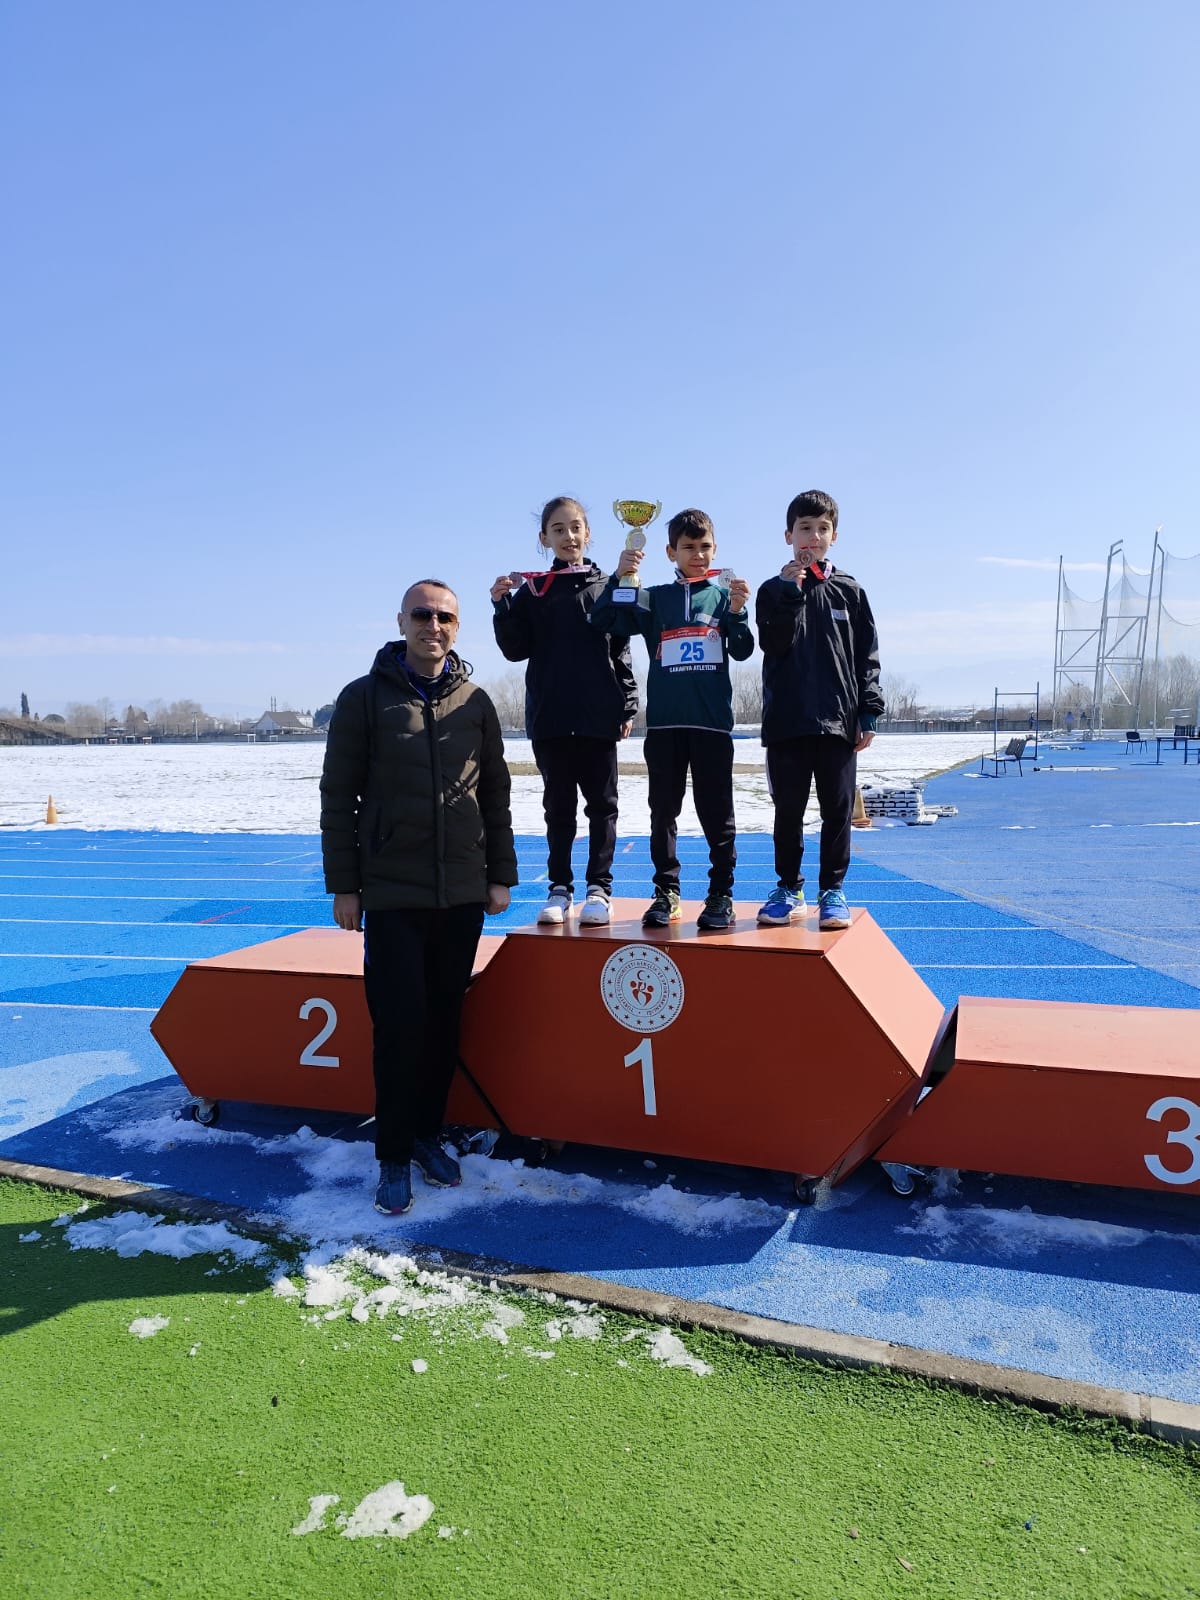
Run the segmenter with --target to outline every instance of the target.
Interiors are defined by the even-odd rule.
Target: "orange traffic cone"
[[[52,795],[49,795],[46,811],[45,821],[47,825],[58,824],[59,819]]]
[[[866,813],[861,789],[856,788],[855,792],[852,819],[852,827],[859,828],[868,828],[872,826],[871,820]]]

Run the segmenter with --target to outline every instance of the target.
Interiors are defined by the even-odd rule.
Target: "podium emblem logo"
[[[600,979],[601,996],[608,1012],[620,1025],[639,1035],[648,1035],[665,1029],[678,1017],[684,1002],[684,983],[676,963],[659,948],[648,944],[631,944],[620,948],[605,962]]]

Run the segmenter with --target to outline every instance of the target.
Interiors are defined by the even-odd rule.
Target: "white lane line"
[[[0,1000],[0,1009],[13,1010],[18,1007],[22,1010],[27,1009],[65,1009],[94,1011],[96,1010],[147,1013],[156,1013],[160,1007],[87,1005],[64,1003],[23,1001],[13,1002]]]
[[[135,927],[151,927],[160,929],[212,927],[216,928],[218,924],[201,922],[127,921],[115,921],[111,919],[33,918],[0,917],[0,927],[8,925],[95,926],[112,928]],[[291,922],[284,924],[268,924],[223,922],[220,926],[224,928],[253,929],[289,929],[302,932],[305,928],[325,925],[299,922]]]
[[[72,953],[20,953],[0,952],[0,960],[35,960],[40,959],[66,961],[90,960],[99,961],[142,961],[177,965],[182,962],[195,961],[209,958],[209,956],[180,956],[166,957],[119,955],[99,955]]]
[[[1022,972],[1051,970],[1064,971],[1100,971],[1104,970],[1141,971],[1149,970],[1127,963],[1102,964],[1098,963],[1025,963],[989,964],[956,962],[952,963],[912,963],[917,970],[1008,971]]]
[[[148,875],[121,874],[112,876],[87,874],[0,873],[0,880],[62,882],[60,881],[117,882],[125,883],[136,881],[158,882],[167,881],[192,884],[235,883],[282,883],[291,882],[312,884],[312,876],[289,878],[274,876],[270,878],[250,878],[231,871],[220,876],[204,877],[191,877],[177,876],[167,873]]]
[[[191,904],[197,898],[178,895],[165,896],[159,895],[69,894],[39,894],[35,895],[0,892],[0,898],[15,898],[25,900],[35,900],[40,904],[56,900],[144,901],[163,902],[184,905]],[[257,896],[252,903],[259,904],[284,903],[298,903],[307,897],[301,896],[274,897]],[[227,896],[213,896],[207,903],[229,902],[233,897]],[[328,898],[324,890],[314,899],[322,900]]]

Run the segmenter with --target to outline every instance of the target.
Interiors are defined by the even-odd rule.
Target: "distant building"
[[[253,726],[253,732],[259,736],[283,736],[303,734],[313,731],[313,717],[309,712],[270,711],[263,714]]]

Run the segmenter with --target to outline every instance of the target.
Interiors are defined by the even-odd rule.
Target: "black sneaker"
[[[704,906],[697,920],[697,926],[704,929],[726,929],[733,925],[736,919],[732,898],[726,894],[710,894],[706,899]]]
[[[380,1162],[380,1179],[374,1199],[374,1208],[383,1215],[401,1215],[407,1213],[413,1205],[410,1167],[410,1163]]]
[[[642,927],[664,927],[683,918],[678,891],[661,889],[656,892],[655,898],[644,914],[642,920]]]
[[[447,1153],[438,1140],[417,1138],[414,1142],[412,1158],[427,1183],[437,1187],[454,1187],[461,1184],[461,1170],[457,1161]]]

